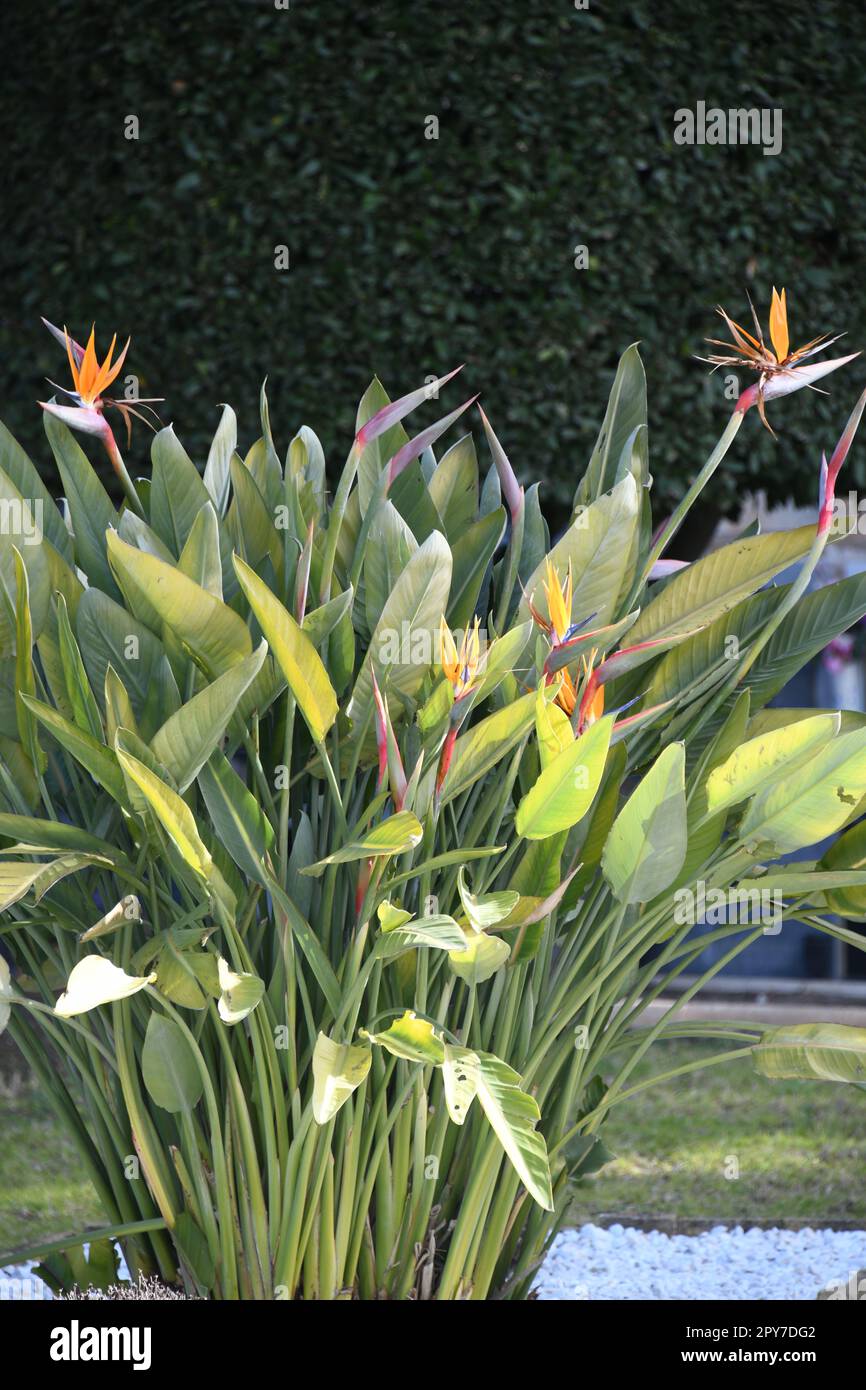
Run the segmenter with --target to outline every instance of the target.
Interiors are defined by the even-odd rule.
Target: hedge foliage
[[[677,496],[714,441],[727,408],[722,383],[691,357],[715,328],[715,301],[742,317],[747,286],[764,307],[772,284],[787,285],[794,340],[847,328],[852,348],[866,344],[863,67],[866,41],[858,7],[841,0],[762,5],[685,0],[593,0],[581,11],[568,0],[473,0],[471,6],[400,0],[362,6],[299,0],[280,10],[271,0],[137,0],[135,6],[56,0],[49,7],[20,4],[6,13],[2,120],[7,216],[0,254],[0,353],[6,370],[1,414],[37,458],[47,459],[35,401],[44,374],[66,382],[65,367],[39,322],[40,313],[83,334],[95,317],[101,345],[113,331],[134,336],[129,362],[144,395],[161,395],[188,448],[201,463],[223,399],[245,406],[246,444],[255,438],[258,387],[266,372],[278,440],[306,421],[322,436],[332,470],[341,465],[353,428],[345,402],[358,398],[374,370],[395,395],[465,359],[465,395],[477,389],[518,471],[544,477],[547,500],[567,506],[597,431],[618,353],[640,338],[649,379],[652,471],[664,500]],[[781,434],[775,442],[752,422],[712,487],[719,507],[734,507],[747,484],[765,486],[773,497],[812,498],[821,446],[831,446],[863,382],[856,368],[832,380],[832,402],[807,392],[770,410]],[[755,147],[681,147],[673,144],[674,111],[702,99],[712,105],[782,107],[784,151],[770,159]],[[139,429],[130,454],[133,468],[146,464],[147,434]],[[289,247],[290,269],[275,270],[275,246]],[[573,267],[578,244],[589,247],[589,269]],[[139,117],[139,140],[123,136],[130,113]],[[426,139],[431,114],[439,119],[438,139]]]

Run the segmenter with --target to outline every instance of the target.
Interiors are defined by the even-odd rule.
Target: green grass
[[[6,1249],[19,1247],[37,1240],[98,1224],[103,1220],[97,1198],[85,1173],[76,1148],[57,1124],[50,1108],[29,1081],[12,1099],[9,1095],[9,1073],[3,1071],[0,1095],[0,1247]]]
[[[863,1142],[866,1096],[854,1088],[821,1083],[770,1082],[755,1074],[747,1061],[670,1080],[615,1109],[603,1133],[616,1158],[606,1169],[583,1184],[574,1206],[573,1221],[579,1222],[607,1214],[637,1218],[659,1217],[684,1222],[703,1219],[727,1222],[806,1220],[819,1224],[856,1220],[866,1222],[866,1149]],[[9,1085],[16,1072],[22,1081],[23,1069],[5,1040],[0,1055],[0,1244],[6,1249],[101,1222],[101,1212],[74,1148],[58,1128],[47,1105],[30,1083]],[[659,1046],[635,1073],[635,1081],[719,1049],[712,1043],[677,1042]],[[731,1155],[738,1162],[739,1177],[726,1179],[725,1169]]]
[[[737,1061],[664,1082],[614,1109],[603,1131],[606,1144],[617,1158],[580,1187],[573,1213],[574,1224],[604,1214],[731,1222],[805,1220],[816,1224],[866,1220],[866,1095],[855,1087],[818,1082],[770,1081],[756,1074],[748,1060]],[[633,1073],[636,1081],[725,1049],[722,1043],[678,1041],[657,1046]],[[726,1177],[726,1171],[734,1171],[731,1159],[736,1161],[737,1178]]]

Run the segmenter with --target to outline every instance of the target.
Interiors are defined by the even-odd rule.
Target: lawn
[[[604,1131],[605,1142],[617,1159],[581,1186],[574,1208],[574,1224],[602,1215],[650,1218],[657,1216],[684,1223],[701,1220],[738,1223],[804,1220],[813,1224],[858,1221],[866,1225],[866,1095],[856,1087],[820,1082],[770,1081],[756,1074],[747,1059],[662,1082],[614,1109]],[[634,1074],[639,1080],[720,1050],[715,1043],[679,1041],[659,1046]]]
[[[814,1224],[857,1221],[866,1225],[866,1184],[864,1180],[866,1096],[855,1088],[820,1083],[770,1082],[755,1074],[746,1062],[683,1076],[648,1090],[613,1112],[604,1139],[617,1157],[606,1169],[583,1184],[572,1210],[575,1223],[599,1217],[660,1218],[678,1223],[804,1220]],[[101,1221],[99,1208],[74,1149],[55,1125],[50,1110],[28,1079],[6,1038],[0,1048],[0,1242],[5,1249]],[[657,1049],[650,1064],[643,1063],[635,1079],[686,1063],[714,1044],[678,1042]]]

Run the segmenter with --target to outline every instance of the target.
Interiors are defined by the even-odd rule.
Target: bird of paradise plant
[[[472,401],[409,437],[402,424],[453,376],[393,400],[373,381],[332,498],[320,441],[306,425],[279,450],[262,390],[259,436],[242,456],[232,409],[226,405],[202,471],[169,428],[154,436],[150,478],[120,476],[125,500],[118,510],[70,430],[108,440],[101,406],[123,360],[64,338],[73,378],[72,405],[44,404],[44,425],[67,499],[62,516],[23,450],[8,450],[0,474],[2,497],[44,504],[38,545],[0,534],[1,644],[9,677],[0,715],[0,1028],[9,1028],[80,1154],[105,1209],[105,1226],[85,1234],[92,1252],[120,1241],[130,1268],[213,1298],[523,1299],[584,1178],[606,1162],[605,1117],[647,1083],[630,1080],[646,1049],[687,1032],[680,1007],[764,932],[763,922],[723,924],[700,934],[674,910],[683,892],[773,887],[784,899],[784,916],[849,941],[829,912],[866,913],[861,817],[866,805],[866,720],[850,713],[764,707],[814,651],[866,614],[866,577],[805,591],[830,535],[835,485],[862,414],[864,395],[824,469],[818,525],[741,538],[684,568],[665,552],[751,409],[849,361],[804,365],[816,343],[788,352],[784,294],[772,300],[773,363],[761,337],[732,326],[736,351],[758,372],[681,506],[652,533],[644,371],[636,347],[623,354],[597,444],[578,487],[572,524],[552,543],[534,491],[525,493],[486,415],[480,417],[491,462],[482,466],[470,432],[437,456],[433,447]],[[843,1080],[862,1074],[863,1038],[818,1027],[777,1036],[719,1023],[721,1050],[683,1069],[754,1059],[769,1075],[808,1070]],[[59,1284],[81,1269],[71,1236],[10,1253],[38,1255]],[[720,957],[670,1002],[669,986],[717,941]],[[841,831],[818,864],[774,862]],[[657,998],[668,1001],[654,1023],[644,1011]],[[793,584],[766,587],[795,566]]]

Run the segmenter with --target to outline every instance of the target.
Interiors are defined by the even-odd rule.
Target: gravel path
[[[866,1267],[866,1231],[751,1229],[716,1227],[697,1236],[669,1235],[657,1231],[645,1232],[615,1224],[606,1230],[590,1224],[559,1234],[537,1281],[540,1299],[663,1300],[751,1299],[814,1300],[819,1290],[830,1281],[847,1278],[851,1272]]]
[[[819,1290],[830,1281],[848,1278],[851,1272],[866,1268],[866,1231],[751,1229],[716,1227],[697,1236],[669,1235],[656,1231],[646,1232],[615,1225],[605,1229],[590,1224],[559,1234],[536,1282],[540,1300],[708,1300],[814,1300]],[[51,1298],[50,1292],[27,1265],[0,1271],[0,1300]]]

